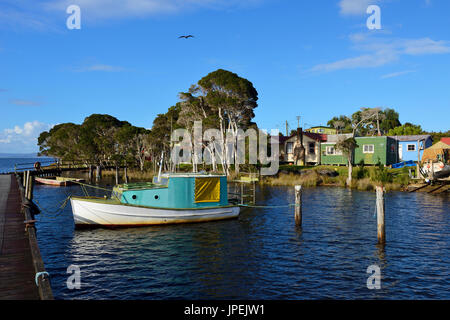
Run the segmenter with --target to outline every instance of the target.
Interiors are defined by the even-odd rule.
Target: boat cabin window
[[[220,202],[220,177],[202,177],[200,178],[195,178],[195,203],[204,202]]]
[[[168,185],[168,178],[166,177],[160,177],[160,179],[158,182],[158,178],[156,175],[154,178],[153,176],[153,181],[151,181],[155,184]]]

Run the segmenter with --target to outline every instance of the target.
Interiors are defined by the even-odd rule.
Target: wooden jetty
[[[424,192],[435,195],[444,193],[450,191],[450,180],[448,179],[441,179],[436,181],[435,180],[434,184],[428,184],[424,182],[423,183],[419,183],[408,186],[408,192]]]
[[[0,300],[51,300],[53,297],[48,276],[44,268],[44,264],[42,260],[37,242],[33,216],[31,210],[32,204],[30,200],[25,197],[26,193],[21,183],[21,179],[13,175],[0,175]],[[29,190],[32,185],[32,177],[28,183],[28,195],[32,194]]]
[[[89,180],[94,179],[101,179],[102,170],[108,170],[115,169],[116,173],[116,181],[118,184],[119,176],[119,169],[123,169],[124,173],[124,179],[127,184],[128,178],[127,172],[128,166],[127,162],[119,163],[112,161],[102,161],[101,164],[97,163],[94,164],[86,160],[73,160],[67,161],[68,160],[53,161],[45,160],[32,163],[20,163],[15,165],[15,171],[3,173],[4,174],[19,174],[24,181],[25,179],[25,175],[28,171],[31,176],[46,178],[58,176],[65,172],[88,172]]]

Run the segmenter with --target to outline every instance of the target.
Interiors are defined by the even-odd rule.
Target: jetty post
[[[377,230],[378,244],[385,244],[386,240],[385,233],[385,206],[384,191],[385,191],[384,187],[380,186],[376,186],[376,200],[377,222]]]
[[[125,163],[124,172],[124,180],[127,185],[128,182],[127,167],[127,166]]]
[[[93,166],[91,163],[89,166],[89,181],[92,181],[93,175],[93,170],[94,172]]]
[[[302,189],[301,185],[296,185],[295,188],[295,222],[296,226],[301,227],[302,225]]]
[[[98,165],[96,167],[96,179],[97,181],[101,179],[101,167],[102,166]]]
[[[115,180],[117,186],[119,183],[119,168],[116,164],[115,171]]]

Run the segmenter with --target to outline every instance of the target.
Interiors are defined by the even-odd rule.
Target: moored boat
[[[114,187],[111,198],[85,197],[71,197],[72,212],[76,226],[138,226],[183,223],[211,221],[234,218],[238,217],[240,210],[239,206],[229,204],[228,197],[226,176],[199,174],[165,174],[154,182],[121,184]]]
[[[38,183],[47,185],[60,186],[66,186],[74,184],[76,182],[80,182],[84,181],[84,179],[80,179],[65,177],[51,177],[45,178],[39,177],[35,177],[35,181]]]

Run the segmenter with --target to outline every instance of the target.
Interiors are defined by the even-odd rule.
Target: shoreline
[[[408,170],[402,169],[390,170],[386,177],[382,175],[380,180],[380,175],[378,167],[362,167],[354,166],[353,171],[352,185],[348,188],[346,183],[347,175],[347,167],[320,166],[318,167],[312,167],[292,168],[289,170],[282,169],[274,176],[269,176],[261,177],[257,184],[275,186],[290,186],[301,185],[305,187],[317,187],[321,186],[347,188],[362,191],[374,191],[376,186],[383,185],[387,191],[394,191],[409,192],[420,185],[424,184],[424,179],[418,179],[410,178]],[[137,170],[128,170],[128,177],[130,181],[140,181],[144,180],[149,181],[157,172]],[[115,177],[115,170],[104,170],[102,173],[104,177]],[[230,181],[236,180],[236,175],[234,173],[227,178]],[[120,180],[123,181],[123,172],[119,172]],[[422,191],[429,191],[425,187]]]

